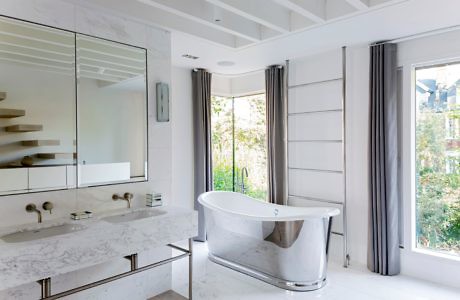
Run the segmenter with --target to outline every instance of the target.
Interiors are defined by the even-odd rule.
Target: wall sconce
[[[156,84],[156,91],[157,113],[157,121],[160,122],[169,122],[169,85],[166,83],[161,83],[161,82]]]

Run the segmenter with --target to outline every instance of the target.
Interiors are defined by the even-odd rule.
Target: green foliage
[[[445,229],[445,240],[448,245],[454,245],[455,248],[456,246],[457,251],[460,251],[459,243],[460,237],[460,203],[458,200],[457,202],[451,205],[448,209],[449,212],[447,220],[447,225]]]
[[[212,136],[213,172],[214,190],[233,191],[240,191],[240,184],[241,168],[246,167],[249,173],[249,177],[245,179],[246,193],[250,196],[262,200],[266,200],[266,191],[267,187],[266,174],[267,162],[266,149],[265,106],[265,94],[244,97],[232,98],[214,96],[211,100],[212,116],[211,114]],[[232,169],[235,164],[235,170]]]
[[[452,117],[452,112],[435,113],[428,110],[418,115],[416,132],[417,136],[416,148],[417,152],[416,162],[417,172],[417,208],[416,212],[417,232],[417,246],[460,254],[460,175],[458,171],[446,172],[450,158],[447,156],[446,127],[446,119]],[[449,151],[459,151],[459,149],[449,149]]]
[[[214,166],[213,167],[213,176],[214,190],[219,191],[233,191],[233,169],[231,163],[230,165],[222,163],[220,163]]]
[[[213,176],[214,190],[219,191],[233,191],[233,170],[232,165],[219,163],[219,164],[213,166]],[[245,182],[247,189],[246,194],[256,199],[265,200],[267,196],[267,193],[265,189],[259,189],[253,186],[250,181]],[[237,173],[242,169],[236,168]]]

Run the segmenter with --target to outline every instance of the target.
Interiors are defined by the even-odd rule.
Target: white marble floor
[[[350,268],[346,269],[334,264],[329,265],[327,286],[317,291],[309,292],[288,292],[255,279],[210,262],[207,258],[207,248],[205,243],[195,243],[194,276],[194,299],[203,300],[211,299],[236,300],[260,300],[302,299],[359,300],[363,299],[378,300],[388,299],[395,300],[460,300],[460,290],[438,285],[404,276],[386,277],[377,275],[367,271]],[[186,259],[179,262],[175,262],[173,266],[173,289],[185,297],[187,289],[187,278],[188,272]]]

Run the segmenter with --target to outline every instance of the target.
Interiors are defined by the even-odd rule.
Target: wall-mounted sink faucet
[[[131,193],[126,192],[123,196],[121,196],[117,194],[113,194],[112,199],[115,201],[120,200],[124,200],[128,202],[128,208],[131,208],[131,203],[133,198],[133,194]]]
[[[35,204],[27,204],[25,208],[28,213],[33,213],[33,212],[37,213],[38,217],[38,223],[42,223],[42,215],[40,210],[38,209],[37,208]]]
[[[38,217],[38,223],[42,223],[42,212],[37,208],[35,204],[31,203],[27,205],[26,206],[25,208],[28,213],[33,213],[33,212],[37,213]],[[52,202],[47,201],[42,204],[42,208],[45,210],[50,212],[50,215],[54,206]]]
[[[47,201],[42,204],[42,208],[46,211],[49,211],[50,215],[52,212],[52,208],[53,210],[54,206],[52,202]]]

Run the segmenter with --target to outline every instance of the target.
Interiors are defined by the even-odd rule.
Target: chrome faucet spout
[[[42,223],[42,215],[40,210],[38,209],[37,208],[35,204],[28,204],[26,207],[26,211],[30,213],[34,212],[37,213],[38,219],[38,223]]]

